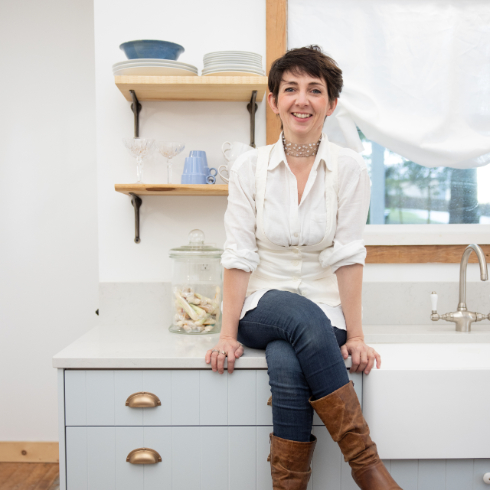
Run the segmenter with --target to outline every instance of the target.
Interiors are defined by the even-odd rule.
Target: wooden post
[[[269,75],[270,67],[273,61],[282,56],[287,50],[287,0],[266,0],[266,67],[267,75]],[[275,143],[278,139],[281,131],[279,118],[274,114],[267,104],[266,115],[266,139],[267,145]]]

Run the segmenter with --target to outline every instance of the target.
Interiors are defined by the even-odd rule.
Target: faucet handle
[[[438,296],[436,292],[432,292],[431,296],[432,312],[435,313],[437,312],[437,308]]]
[[[438,296],[436,292],[432,292],[431,296],[432,312],[430,317],[432,321],[437,321],[443,318],[444,316],[445,315],[441,316],[437,314],[437,306]]]

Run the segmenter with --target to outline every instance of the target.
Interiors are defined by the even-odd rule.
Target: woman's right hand
[[[211,349],[207,351],[205,357],[206,363],[211,363],[212,371],[217,371],[221,374],[224,374],[224,363],[225,357],[228,357],[227,367],[230,374],[233,372],[236,359],[242,356],[244,351],[243,345],[235,338],[229,337],[220,337],[218,343]],[[219,352],[211,352],[214,348]],[[222,350],[228,355],[221,354]]]

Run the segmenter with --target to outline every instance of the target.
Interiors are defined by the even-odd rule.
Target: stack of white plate
[[[204,66],[202,71],[202,75],[215,76],[265,76],[265,72],[262,68],[262,56],[253,52],[237,51],[222,51],[209,53],[204,56]]]
[[[148,59],[140,58],[117,63],[113,65],[113,70],[114,76],[198,76],[198,71],[195,66],[177,61],[151,58]]]

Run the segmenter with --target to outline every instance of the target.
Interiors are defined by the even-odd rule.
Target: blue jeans
[[[330,321],[321,308],[310,300],[300,295],[286,291],[270,290],[262,296],[256,308],[247,312],[239,324],[237,339],[247,347],[257,349],[265,349],[272,397],[273,431],[274,435],[289,440],[309,442],[312,427],[313,409],[308,401],[310,396],[317,400],[335,391],[349,382],[348,373],[339,347],[346,342],[346,331],[332,326]]]

